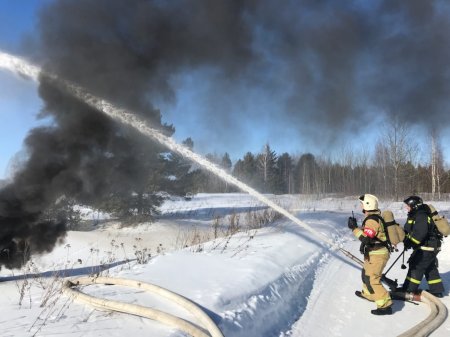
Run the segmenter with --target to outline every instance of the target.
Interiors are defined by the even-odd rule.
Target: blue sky
[[[188,137],[193,138],[196,151],[202,154],[215,153],[222,155],[225,151],[230,153],[232,160],[240,159],[248,150],[256,154],[267,141],[278,154],[288,152],[295,155],[307,152],[318,154],[330,149],[336,153],[346,146],[351,146],[357,149],[372,148],[379,135],[379,129],[375,126],[381,119],[380,115],[375,109],[371,111],[366,109],[359,120],[358,115],[353,115],[341,125],[337,126],[338,132],[328,133],[324,131],[324,127],[333,128],[333,125],[321,124],[321,119],[308,102],[300,102],[303,106],[298,109],[312,110],[308,112],[287,112],[283,110],[292,94],[281,77],[261,77],[263,81],[258,87],[247,86],[245,79],[240,83],[219,83],[212,80],[218,74],[208,74],[208,69],[200,68],[194,71],[183,72],[171,77],[170,81],[175,91],[176,99],[166,100],[157,96],[152,98],[153,103],[162,111],[163,121],[174,125],[176,130],[175,139],[181,141]],[[42,124],[36,117],[43,105],[37,93],[37,86],[19,77],[0,70],[0,179],[4,177],[7,165],[14,154],[21,150],[23,141],[30,129]],[[0,50],[21,56],[27,36],[34,33],[37,17],[37,10],[48,0],[0,0]],[[442,144],[448,159],[450,136],[443,136]],[[284,118],[290,113],[298,113],[303,119]],[[285,71],[289,77],[289,70],[282,66],[274,69]],[[371,69],[362,71],[372,77]],[[278,43],[274,40],[268,44],[276,47]],[[417,137],[423,145],[426,137]],[[312,78],[313,86],[318,78]],[[275,63],[280,60],[273,59],[269,61]],[[227,131],[218,132],[221,127]],[[330,123],[331,118],[325,122]]]
[[[39,111],[41,103],[37,93],[35,84],[14,75],[3,70],[0,70],[0,158],[0,179],[5,176],[6,167],[11,157],[21,149],[23,140],[30,129],[39,124],[35,117]],[[27,34],[31,33],[35,24],[36,16],[36,9],[43,1],[35,0],[0,0],[0,50],[12,53],[20,53],[22,38]]]

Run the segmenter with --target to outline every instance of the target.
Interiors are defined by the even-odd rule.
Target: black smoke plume
[[[233,142],[251,131],[246,122],[259,118],[280,122],[285,129],[295,126],[299,133],[319,142],[356,134],[347,130],[360,124],[370,125],[380,114],[388,118],[394,114],[409,123],[424,123],[431,126],[444,125],[450,121],[449,106],[450,6],[446,0],[425,1],[419,0],[338,1],[332,0],[171,0],[59,0],[46,3],[40,14],[36,49],[29,52],[47,69],[122,107],[133,110],[170,136],[175,128],[161,123],[161,114],[153,102],[156,97],[168,101],[176,99],[177,90],[176,77],[181,74],[201,73],[200,80],[210,88],[204,101],[212,108],[200,120],[199,129],[214,132],[216,140],[231,148]],[[64,220],[46,220],[43,214],[63,196],[94,205],[107,195],[140,191],[147,173],[160,170],[157,158],[162,149],[128,128],[121,127],[62,90],[55,83],[42,78],[39,91],[44,103],[41,115],[52,117],[52,125],[31,131],[26,141],[29,158],[12,183],[0,192],[0,242],[2,251],[0,263],[9,267],[20,265],[26,252],[47,252],[65,233]],[[270,97],[280,105],[275,111],[267,112],[259,104],[258,97]],[[246,116],[232,106],[240,106],[240,98],[253,107]]]

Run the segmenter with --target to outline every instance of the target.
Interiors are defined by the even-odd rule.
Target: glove
[[[357,227],[357,222],[356,218],[352,217],[349,217],[348,220],[348,228],[352,230],[356,229],[358,226]]]
[[[404,246],[405,251],[406,250],[410,250],[409,249],[413,248],[413,244],[411,240],[409,238],[405,238],[403,242]]]

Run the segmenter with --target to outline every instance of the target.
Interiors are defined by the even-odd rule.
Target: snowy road
[[[339,259],[331,259],[319,272],[305,312],[300,319],[292,328],[292,337],[298,337],[315,336],[319,337],[332,336],[397,336],[427,317],[429,313],[429,307],[422,303],[416,304],[394,300],[394,315],[378,317],[371,314],[370,310],[375,308],[375,304],[359,298],[354,295],[354,290],[360,290],[361,284],[360,267]],[[449,258],[450,249],[446,246],[441,255],[441,264],[442,276],[447,287],[450,283],[450,262]],[[400,284],[403,282],[406,272],[400,268],[401,258],[387,275],[391,278],[397,278]],[[450,335],[450,322],[447,318],[447,322],[431,335],[441,337]],[[354,254],[358,254],[359,242],[354,241],[348,243],[345,248]],[[392,264],[399,253],[393,253],[387,267]],[[450,308],[450,301],[447,295],[442,301]]]

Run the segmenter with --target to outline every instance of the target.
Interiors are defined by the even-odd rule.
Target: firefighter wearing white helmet
[[[375,315],[388,315],[392,314],[392,301],[388,292],[381,283],[382,272],[388,261],[390,253],[387,244],[387,239],[381,218],[381,213],[379,209],[377,196],[369,194],[364,194],[359,198],[363,212],[365,216],[361,228],[358,228],[356,220],[353,216],[348,219],[348,227],[352,229],[353,233],[361,242],[361,251],[364,255],[364,266],[362,272],[362,283],[363,281],[362,291],[356,291],[354,295],[375,302],[377,308],[370,312]]]
[[[371,194],[365,194],[361,196],[360,195],[359,199],[362,205],[363,210],[369,212],[374,211],[378,211],[378,198],[375,196]]]

